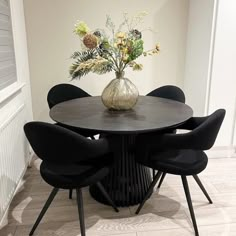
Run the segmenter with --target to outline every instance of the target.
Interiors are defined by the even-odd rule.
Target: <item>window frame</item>
[[[4,54],[8,56],[9,57],[5,60],[0,57],[0,72],[1,74],[1,68],[4,72],[5,70],[3,77],[0,73],[0,102],[2,100],[2,96],[1,95],[8,90],[11,86],[16,84],[18,81],[17,75],[16,60],[15,53],[14,40],[13,29],[11,11],[11,4],[10,0],[0,0],[0,6],[7,7],[8,14],[4,15],[4,10],[1,12],[0,10],[0,15],[4,16],[4,17],[8,18],[8,21],[2,20],[1,21],[2,17],[1,16],[0,21],[4,24],[6,24],[5,29],[0,29],[1,33],[0,34],[0,47],[11,49],[8,51],[2,51],[3,56],[5,55]],[[1,39],[3,44],[1,46]],[[7,62],[9,62],[9,65],[7,65]],[[7,27],[9,29],[5,30]],[[5,40],[8,39],[9,41]],[[5,64],[6,66],[3,65]]]

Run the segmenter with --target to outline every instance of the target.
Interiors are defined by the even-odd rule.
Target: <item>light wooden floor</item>
[[[98,203],[90,197],[87,189],[83,191],[84,196],[87,236],[146,236],[183,236],[194,235],[185,197],[179,177],[168,175],[159,193],[155,192],[147,202],[143,209],[137,217],[134,213],[136,207],[124,208],[120,208],[120,212],[116,213],[109,207]],[[191,177],[188,178],[194,207],[201,236],[236,236],[236,158],[234,159],[211,159],[207,168],[203,173],[199,175],[214,203],[210,206],[201,191]],[[51,189],[41,178],[37,169],[40,163],[37,159],[34,162],[33,167],[28,170],[25,176],[25,183],[23,189],[15,197],[11,205],[8,217],[9,221],[8,226],[0,230],[0,236],[26,236],[39,213]],[[69,200],[67,191],[60,191],[35,233],[35,236],[78,236],[80,235],[77,209],[75,199]]]

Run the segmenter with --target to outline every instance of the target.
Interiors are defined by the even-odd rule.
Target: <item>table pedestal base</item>
[[[140,203],[144,197],[151,182],[150,169],[136,163],[135,159],[134,146],[135,136],[127,135],[123,135],[121,138],[121,152],[117,158],[114,166],[111,170],[108,176],[101,181],[104,187],[107,191],[113,201],[115,202],[116,206],[121,206],[123,207],[128,206],[135,205]],[[90,193],[94,199],[104,204],[108,204],[100,192],[95,185],[90,187]]]

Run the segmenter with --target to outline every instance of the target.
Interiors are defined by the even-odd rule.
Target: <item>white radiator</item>
[[[9,205],[18,184],[25,170],[28,156],[28,145],[27,145],[23,130],[23,126],[25,122],[25,107],[23,103],[3,124],[0,124],[0,223]]]

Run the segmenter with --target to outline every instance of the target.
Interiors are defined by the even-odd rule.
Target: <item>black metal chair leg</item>
[[[160,181],[157,188],[160,188],[166,175],[166,173],[163,173],[161,177]]]
[[[49,197],[46,202],[37,219],[31,230],[29,234],[31,236],[35,233],[34,232],[39,224],[44,215],[52,202],[57,193],[58,193],[59,189],[57,188],[53,188],[52,192],[50,193]]]
[[[116,212],[120,212],[119,211],[114,203],[105,189],[101,183],[102,182],[97,182],[96,184],[99,189],[102,193],[106,199],[110,204]]]
[[[69,192],[69,199],[72,199],[73,193],[73,189],[70,189]]]
[[[211,205],[213,203],[205,188],[204,187],[199,178],[197,175],[193,175],[193,177],[201,189],[204,194],[208,200]]]
[[[80,227],[81,232],[81,236],[85,236],[85,229],[84,216],[83,203],[82,190],[80,189],[76,189],[77,201],[79,215]]]
[[[187,180],[186,176],[181,176],[184,189],[188,205],[192,221],[195,232],[195,236],[199,236],[198,228],[197,225],[194,212],[192,204],[191,196],[190,193]]]
[[[142,208],[148,198],[152,192],[157,182],[162,174],[162,172],[158,171],[158,172],[154,178],[154,179],[150,186],[149,187],[147,192],[143,200],[140,204],[138,208],[135,213],[136,214],[138,214]]]
[[[156,173],[155,169],[152,169],[152,178],[154,181],[154,178],[156,174]]]

